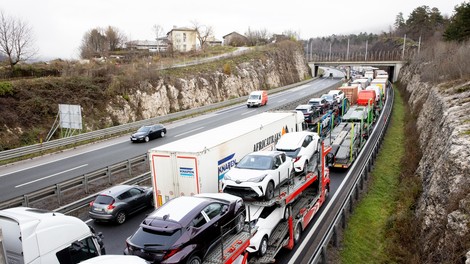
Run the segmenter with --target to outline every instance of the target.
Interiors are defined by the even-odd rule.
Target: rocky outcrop
[[[455,263],[462,262],[466,253],[470,248],[470,82],[463,80],[434,85],[420,81],[419,70],[408,67],[403,70],[400,79],[410,94],[409,103],[417,117],[417,125],[419,136],[419,144],[423,155],[420,161],[417,171],[422,181],[422,193],[417,206],[417,218],[422,219],[420,240],[422,247],[421,255],[425,258],[422,263]]]
[[[107,106],[107,110],[114,121],[121,124],[163,115],[174,112],[197,107],[247,95],[253,90],[270,89],[301,81],[310,76],[309,69],[303,55],[303,50],[299,47],[292,45],[290,47],[277,49],[267,52],[263,59],[254,59],[231,66],[230,72],[226,72],[222,69],[209,73],[189,75],[177,78],[172,77],[166,78],[161,77],[156,81],[152,82],[148,80],[142,81],[136,84],[135,91],[126,98],[117,97]]]

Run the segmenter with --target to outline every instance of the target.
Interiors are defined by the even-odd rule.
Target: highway
[[[166,125],[168,132],[165,138],[153,140],[147,143],[131,143],[128,135],[94,144],[79,147],[69,150],[0,167],[0,184],[1,188],[0,201],[4,201],[13,198],[62,182],[124,160],[146,153],[148,149],[176,140],[191,134],[198,133],[237,120],[260,113],[322,90],[339,81],[332,79],[318,79],[309,83],[278,93],[269,96],[268,105],[258,108],[248,108],[243,104],[237,105],[204,115],[198,117],[182,120]]]

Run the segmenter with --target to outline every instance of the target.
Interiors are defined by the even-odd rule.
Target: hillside
[[[95,130],[167,114],[246,95],[252,90],[263,89],[270,89],[301,81],[310,77],[309,69],[304,59],[301,45],[290,40],[257,48],[246,54],[228,59],[188,67],[159,70],[156,64],[144,63],[132,63],[125,65],[107,63],[99,64],[91,68],[84,68],[79,65],[71,65],[63,71],[61,77],[47,77],[6,81],[0,82],[0,125],[0,150],[10,149],[23,145],[38,143],[45,138],[56,118],[59,104],[79,104],[82,108],[83,132]],[[55,138],[60,136],[58,131]]]

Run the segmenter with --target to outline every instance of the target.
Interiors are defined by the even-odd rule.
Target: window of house
[[[183,33],[183,42],[186,42],[186,33]]]

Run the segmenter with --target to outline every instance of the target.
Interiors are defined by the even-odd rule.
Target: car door
[[[278,167],[278,171],[280,172],[280,176],[281,182],[289,178],[290,170],[289,162],[286,162],[286,157],[285,153],[281,153],[281,154],[276,155],[276,163],[280,164]]]
[[[309,162],[314,153],[316,149],[316,147],[314,143],[313,142],[313,137],[310,135],[306,135],[306,136],[304,139],[302,146],[301,155],[304,156],[304,154]]]
[[[141,189],[135,188],[131,188],[128,192],[130,196],[130,197],[128,200],[130,211],[134,212],[146,206],[147,206],[147,202],[145,199],[145,194]]]
[[[220,225],[222,205],[219,203],[211,203],[202,210],[196,216],[192,221],[191,226],[191,244],[198,244],[203,250],[205,253],[220,237]]]
[[[152,126],[150,129],[149,134],[149,138],[151,139],[155,139],[157,136],[157,132],[158,128],[157,130],[156,126]]]

